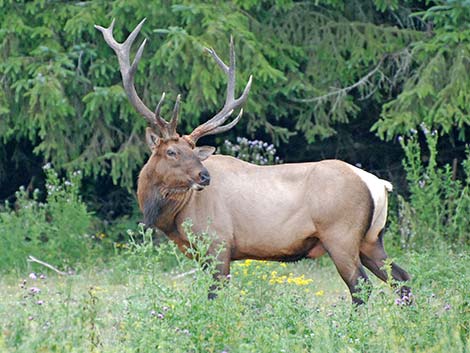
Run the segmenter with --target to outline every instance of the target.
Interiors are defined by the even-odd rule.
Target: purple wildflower
[[[29,290],[33,295],[36,294],[40,293],[41,290],[39,288],[35,287],[31,287]]]
[[[33,272],[29,274],[29,278],[33,280],[36,280],[37,279],[37,275]]]

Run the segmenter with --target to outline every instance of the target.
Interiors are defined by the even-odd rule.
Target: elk
[[[139,174],[137,196],[146,226],[160,229],[185,253],[190,244],[182,225],[187,218],[192,220],[194,233],[208,229],[213,236],[211,251],[222,246],[222,251],[217,252],[216,278],[223,278],[229,274],[231,261],[246,259],[281,261],[294,261],[305,258],[315,259],[327,252],[350,291],[353,303],[362,304],[363,300],[357,294],[360,289],[359,282],[369,280],[363,266],[383,281],[388,281],[387,271],[383,269],[387,256],[383,244],[383,235],[387,214],[387,193],[393,189],[390,183],[347,163],[337,160],[325,160],[317,162],[260,166],[248,163],[229,156],[213,155],[215,148],[206,146],[196,147],[197,141],[203,136],[225,132],[237,124],[243,113],[242,107],[246,101],[251,87],[252,76],[248,81],[241,96],[235,97],[235,53],[233,39],[230,40],[230,62],[228,67],[213,49],[206,49],[227,77],[226,100],[221,110],[210,119],[196,128],[188,135],[180,136],[176,130],[179,112],[180,95],[176,99],[171,121],[166,121],[160,114],[164,92],[153,113],[140,99],[134,86],[134,76],[145,46],[146,40],[139,47],[131,64],[130,49],[146,19],[140,22],[123,43],[118,43],[113,36],[114,19],[108,28],[95,26],[103,35],[106,42],[117,55],[124,89],[131,104],[147,120],[146,139],[151,151],[151,155]],[[392,262],[391,275],[400,288],[402,295],[409,294],[409,288],[402,284],[410,279],[407,272]],[[224,124],[238,108],[239,113],[231,123]],[[212,290],[208,297],[215,297]]]

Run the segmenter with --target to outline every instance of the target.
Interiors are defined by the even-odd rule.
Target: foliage
[[[425,22],[429,24],[428,36],[412,44],[410,55],[413,59],[414,70],[405,83],[399,95],[383,106],[382,117],[373,127],[383,138],[391,139],[399,134],[409,134],[412,129],[416,129],[421,123],[455,137],[463,141],[467,139],[468,127],[470,123],[470,87],[468,83],[470,79],[470,3],[462,1],[439,1],[438,4],[425,11],[414,14]]]
[[[375,283],[370,302],[358,309],[352,309],[345,287],[331,262],[321,265],[310,260],[294,264],[284,264],[252,261],[234,264],[231,279],[220,289],[218,299],[207,301],[207,290],[212,283],[212,276],[201,269],[200,262],[185,258],[173,245],[165,244],[154,250],[150,239],[141,228],[135,236],[146,238],[145,242],[134,243],[129,250],[129,257],[118,257],[116,265],[104,270],[93,269],[65,279],[51,275],[2,278],[3,299],[0,303],[0,350],[12,352],[39,351],[96,352],[130,352],[154,350],[161,352],[300,352],[311,351],[334,352],[392,352],[467,351],[470,344],[468,339],[470,315],[466,284],[470,278],[468,254],[433,250],[427,253],[413,253],[401,260],[414,276],[413,285],[416,301],[414,306],[407,307],[395,304],[395,295],[386,285]],[[304,278],[304,281],[268,281],[275,270],[275,278]],[[165,262],[175,255],[178,259],[170,273]],[[178,275],[191,269],[196,270],[184,276]],[[138,267],[131,258],[140,259]]]
[[[249,140],[246,138],[237,137],[236,143],[233,143],[228,140],[225,140],[223,145],[219,146],[218,152],[222,154],[233,156],[239,159],[259,165],[266,165],[279,164],[283,162],[276,154],[276,150],[273,144],[269,144],[259,140]]]
[[[461,162],[460,168],[463,175],[461,179],[457,177],[457,163],[453,167],[448,164],[442,167],[438,166],[437,157],[438,133],[434,130],[430,131],[423,123],[421,130],[428,150],[426,154],[422,152],[417,130],[408,139],[400,138],[400,142],[404,150],[406,158],[403,162],[404,168],[406,172],[410,195],[408,200],[402,196],[398,196],[399,202],[399,216],[396,224],[404,246],[415,248],[441,246],[441,241],[448,243],[453,247],[458,248],[470,245],[468,217],[470,213],[470,151],[467,147],[467,158]]]
[[[20,141],[31,141],[36,155],[60,168],[83,170],[84,174],[95,178],[110,175],[114,183],[129,188],[133,186],[136,169],[142,165],[147,151],[143,138],[144,121],[130,106],[122,89],[116,59],[93,24],[108,25],[112,18],[116,18],[115,36],[122,41],[142,17],[148,17],[140,37],[149,39],[136,79],[137,90],[149,107],[155,106],[162,91],[169,91],[170,100],[178,93],[183,93],[183,113],[180,125],[180,132],[188,132],[219,109],[224,95],[225,77],[203,50],[206,46],[216,48],[222,59],[227,57],[229,35],[234,33],[238,60],[238,84],[242,87],[250,73],[254,74],[254,82],[244,117],[232,135],[258,134],[273,140],[276,145],[290,137],[311,142],[335,134],[337,123],[345,123],[358,116],[363,108],[361,99],[368,97],[371,105],[378,104],[406,77],[409,57],[401,54],[406,47],[423,37],[420,26],[409,17],[411,5],[400,6],[394,1],[340,1],[295,2],[290,0],[213,2],[193,1],[174,2],[110,1],[67,2],[63,1],[1,1],[0,6],[0,83],[0,137],[4,143],[12,143],[21,150]]]
[[[45,202],[39,201],[40,191],[36,189],[32,194],[32,199],[23,187],[16,193],[17,200],[15,205],[6,205],[6,209],[0,212],[0,246],[2,253],[0,260],[0,271],[5,272],[26,268],[26,259],[31,255],[62,268],[69,268],[76,265],[79,261],[86,262],[91,254],[97,255],[98,251],[93,251],[95,247],[89,233],[91,229],[91,217],[79,195],[79,189],[82,176],[79,171],[71,173],[66,179],[60,179],[54,169],[47,164],[44,169],[47,179],[47,196]]]

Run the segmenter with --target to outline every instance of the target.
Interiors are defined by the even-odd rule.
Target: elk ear
[[[160,141],[160,139],[158,135],[154,133],[154,132],[151,128],[147,127],[146,130],[146,141],[150,149],[152,150],[156,147],[157,147]]]
[[[204,161],[205,160],[215,152],[215,148],[211,146],[202,146],[200,147],[196,147],[194,148],[194,152],[198,158],[202,161]]]

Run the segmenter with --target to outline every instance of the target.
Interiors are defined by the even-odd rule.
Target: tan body
[[[249,258],[253,259],[276,260],[307,256],[310,251],[315,252],[315,245],[331,241],[323,236],[333,227],[337,227],[337,220],[342,219],[349,227],[364,230],[368,226],[371,198],[361,180],[350,172],[343,162],[338,161],[270,166],[259,166],[247,163],[231,157],[215,155],[203,163],[211,174],[211,184],[200,192],[190,191],[191,195],[182,209],[175,217],[175,225],[178,229],[178,235],[184,242],[186,238],[180,225],[187,218],[192,220],[195,231],[203,231],[210,224],[210,230],[214,231],[230,251],[232,261]],[[354,191],[358,188],[364,188],[364,192],[358,193]]]
[[[224,276],[230,273],[230,261],[244,259],[256,259],[286,261],[293,261],[304,258],[317,258],[327,251],[353,294],[359,278],[367,279],[362,263],[383,280],[387,280],[386,272],[381,269],[387,256],[383,248],[381,233],[385,225],[387,209],[387,189],[391,184],[339,160],[328,160],[319,162],[270,166],[258,166],[227,156],[216,155],[208,158],[204,163],[211,176],[211,184],[201,191],[188,190],[184,193],[172,194],[173,203],[169,213],[162,211],[163,216],[152,225],[161,228],[184,252],[188,242],[181,223],[191,218],[194,232],[200,232],[209,229],[209,233],[214,235],[214,247],[221,244],[227,250],[219,255],[219,260],[222,264],[218,270]],[[142,211],[145,195],[151,194],[145,176],[145,166],[139,180],[138,196]],[[410,278],[405,272],[393,263],[392,274],[396,280],[405,281]],[[361,178],[360,173],[367,173],[366,177]]]

